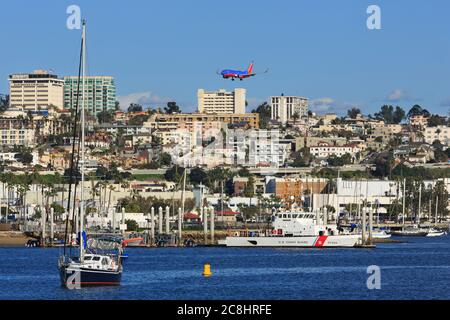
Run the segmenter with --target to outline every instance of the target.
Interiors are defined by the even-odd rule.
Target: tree
[[[347,116],[352,119],[356,119],[359,114],[361,114],[361,112],[359,108],[351,108],[351,109],[347,111]]]
[[[391,105],[383,105],[380,110],[381,111],[374,114],[375,119],[379,120],[383,120],[385,123],[390,124],[399,124],[405,117],[405,112],[401,107],[397,106],[395,108]]]
[[[138,223],[135,220],[127,219],[126,218],[125,223],[127,226],[127,231],[138,231],[139,227]]]
[[[309,148],[305,148],[307,147],[303,148],[298,152],[295,152],[293,155],[294,160],[292,164],[293,167],[307,167],[309,166],[312,159],[312,157],[309,151]]]
[[[256,109],[252,110],[252,113],[258,113],[259,115],[259,125],[261,129],[263,129],[267,128],[267,126],[271,118],[271,109],[270,105],[266,102],[260,104]]]
[[[6,95],[0,94],[0,112],[2,112],[6,110],[8,108],[9,104],[9,95]]]
[[[428,120],[428,126],[430,127],[434,127],[439,126],[446,125],[446,118],[444,117],[442,117],[436,114],[433,115],[432,114]]]
[[[388,176],[390,175],[392,170],[395,166],[395,162],[393,157],[390,153],[389,155],[379,155],[374,161],[375,166],[375,170],[371,173],[375,176],[379,178],[383,178]]]
[[[248,169],[243,167],[244,168],[241,168],[238,172],[238,176],[241,177],[249,177],[251,175]]]
[[[437,162],[443,162],[441,163],[447,162],[449,158],[448,157],[446,153],[440,149],[435,149],[434,152],[434,160]]]
[[[430,112],[429,114],[428,110],[424,109],[419,105],[414,105],[409,111],[407,114],[407,118],[410,119],[411,117],[423,115],[424,116],[430,116]]]
[[[167,107],[164,107],[164,109],[165,113],[170,114],[177,113],[181,113],[181,109],[180,108],[177,104],[176,102],[168,102],[167,105]]]
[[[143,123],[148,120],[149,116],[150,115],[138,115],[131,118],[128,123],[129,125],[133,125],[142,126]]]
[[[207,175],[205,171],[201,168],[197,167],[190,170],[189,177],[189,181],[195,185],[198,185],[202,183],[206,180]]]
[[[233,177],[233,173],[228,169],[226,169],[219,167],[217,167],[213,169],[208,171],[207,177],[205,181],[206,186],[215,192],[220,192],[221,188],[219,187],[221,182],[225,182]]]
[[[394,124],[398,124],[402,122],[405,119],[406,115],[406,114],[402,107],[396,106],[395,110],[393,114],[393,122]]]
[[[394,109],[392,105],[383,105],[380,110],[381,111],[374,114],[375,119],[384,121],[384,122],[388,123],[392,123],[393,119],[393,113]]]
[[[248,177],[248,180],[244,188],[243,193],[245,197],[252,198],[254,195],[255,194],[254,190],[255,180],[253,176],[249,176],[251,177]]]
[[[169,153],[165,152],[160,155],[160,162],[162,166],[167,166],[171,165],[172,161],[171,156]]]
[[[168,169],[164,175],[164,176],[167,181],[178,182],[183,174],[185,169],[176,165],[171,168]]]
[[[447,216],[449,212],[447,208],[448,202],[449,193],[448,192],[445,184],[444,181],[440,180],[438,182],[437,180],[435,187],[433,188],[433,192],[434,198],[438,197],[438,215],[442,218],[443,216]],[[435,201],[437,199],[432,199],[434,200],[434,207],[436,206],[436,202]]]
[[[61,215],[65,213],[65,211],[64,207],[59,204],[58,204],[55,202],[51,204],[51,208],[55,209],[54,210],[54,215],[55,213],[56,217],[60,217]]]
[[[104,123],[109,123],[113,122],[114,118],[114,114],[113,111],[109,110],[106,110],[99,112],[97,115],[98,122],[101,124]]]
[[[18,153],[14,156],[16,160],[24,164],[25,165],[31,164],[31,163],[33,160],[33,155],[27,150],[26,150]]]
[[[143,107],[139,104],[135,103],[131,103],[128,108],[128,112],[141,112],[143,111]]]
[[[352,162],[352,156],[348,153],[347,153],[340,157],[333,155],[328,158],[327,161],[330,166],[337,167],[349,164],[353,163]]]

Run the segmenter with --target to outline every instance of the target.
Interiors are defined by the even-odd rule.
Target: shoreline
[[[33,239],[33,238],[26,236],[23,232],[17,231],[4,231],[0,232],[0,248],[3,247],[24,247],[26,244],[28,240]]]

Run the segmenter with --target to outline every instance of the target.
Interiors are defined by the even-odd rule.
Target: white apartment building
[[[172,156],[174,163],[188,167],[202,165],[200,166],[214,167],[222,165],[239,165],[251,167],[266,167],[277,168],[284,164],[290,153],[291,145],[280,140],[280,134],[278,130],[257,130],[225,129],[224,140],[222,140],[222,134],[219,130],[214,136],[215,140],[205,145],[202,142],[203,139],[199,133],[195,138],[192,134],[182,134],[183,130],[176,131],[178,132],[159,130],[155,131],[155,136],[160,136],[166,148],[164,152],[169,152]]]
[[[231,158],[234,165],[241,165],[253,167],[261,166],[274,167],[279,167],[283,165],[288,157],[290,152],[291,144],[282,143],[280,132],[277,130],[228,130],[226,144],[230,152],[227,156]]]
[[[35,135],[36,131],[34,129],[19,125],[12,125],[7,127],[4,126],[0,127],[0,143],[1,147],[25,146],[26,147],[34,147],[36,143]]]
[[[246,102],[246,89],[241,88],[237,88],[233,91],[228,93],[225,89],[221,89],[218,91],[208,92],[203,89],[198,89],[198,112],[201,113],[226,114],[245,114]]]
[[[286,96],[283,95],[279,96],[273,96],[269,98],[271,109],[271,119],[281,122],[282,124],[286,124],[288,121],[292,121],[295,117],[294,114],[296,114],[299,118],[307,115],[308,109],[308,99],[303,97],[295,96]]]
[[[438,140],[444,145],[450,146],[450,127],[446,126],[437,126],[435,127],[425,127],[424,130],[424,138],[426,143],[431,144],[436,140]]]
[[[64,105],[63,93],[64,91],[64,80],[58,78],[57,75],[51,74],[47,71],[43,70],[36,70],[29,74],[13,74],[9,76],[10,98],[10,107],[32,107],[45,109],[50,106],[54,106],[59,109],[63,109]]]
[[[354,157],[357,153],[362,150],[356,145],[352,144],[341,146],[336,146],[325,142],[321,142],[316,146],[310,148],[310,154],[318,158],[322,159],[326,159],[333,155],[337,157],[341,157],[348,153]]]

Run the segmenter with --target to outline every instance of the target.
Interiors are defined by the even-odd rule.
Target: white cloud
[[[310,108],[311,110],[316,112],[325,111],[329,111],[333,109],[335,105],[335,100],[331,98],[327,97],[324,98],[314,99],[310,101]]]
[[[386,101],[393,102],[406,101],[410,99],[410,98],[407,92],[401,89],[396,89],[391,92],[391,94],[390,92],[386,98]]]
[[[150,91],[144,92],[139,92],[117,97],[118,102],[119,101],[120,105],[123,110],[127,109],[131,103],[137,103],[143,106],[147,106],[151,104],[157,104],[162,106],[166,104],[167,102],[172,100],[169,98],[164,98],[154,94]]]
[[[319,98],[310,100],[309,104],[311,111],[320,113],[327,112],[333,112],[339,114],[346,114],[347,110],[354,108],[362,108],[362,106],[356,103],[342,102],[329,97],[325,97],[323,98]]]

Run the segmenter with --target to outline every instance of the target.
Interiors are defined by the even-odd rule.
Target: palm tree
[[[296,124],[296,122],[300,117],[299,113],[297,111],[292,115],[293,121],[294,119],[294,124]]]
[[[108,214],[109,213],[111,201],[111,197],[112,191],[115,191],[115,186],[112,184],[111,183],[108,187],[109,191],[108,202],[106,214]]]

